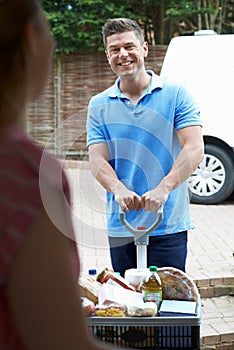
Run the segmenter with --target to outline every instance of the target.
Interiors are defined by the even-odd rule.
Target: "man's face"
[[[122,78],[134,78],[144,67],[144,59],[148,54],[148,45],[145,41],[142,45],[139,40],[134,31],[127,31],[129,32],[117,33],[107,37],[106,46],[106,55],[109,63],[114,73]]]

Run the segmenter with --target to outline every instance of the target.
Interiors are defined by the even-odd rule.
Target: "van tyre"
[[[221,202],[228,198],[233,192],[234,188],[234,160],[233,153],[226,149],[225,149],[218,145],[212,144],[205,144],[205,152],[204,158],[196,170],[188,180],[188,186],[190,194],[190,198],[192,203],[203,204],[216,204]]]

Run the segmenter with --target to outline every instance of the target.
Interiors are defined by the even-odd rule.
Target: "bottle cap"
[[[97,270],[95,269],[89,269],[88,272],[89,275],[96,275],[97,274]]]
[[[156,267],[158,266],[150,266],[149,269],[150,272],[156,272],[158,268]]]

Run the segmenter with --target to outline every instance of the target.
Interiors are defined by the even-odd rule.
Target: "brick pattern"
[[[226,295],[234,296],[234,277],[230,277],[226,278],[214,278],[197,280],[195,281],[200,293],[201,297],[204,298],[209,298],[218,297]]]
[[[195,281],[200,293],[202,301],[202,316],[201,339],[201,350],[234,350],[234,278],[216,278],[218,279],[210,278],[212,279],[200,280]]]

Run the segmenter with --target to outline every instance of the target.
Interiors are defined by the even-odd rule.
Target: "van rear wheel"
[[[203,161],[199,165],[196,170],[191,176],[188,180],[188,186],[190,194],[190,199],[192,203],[203,204],[216,204],[221,202],[228,198],[232,193],[234,189],[234,165],[233,154],[227,150],[217,145],[213,144],[205,144],[205,153]]]

